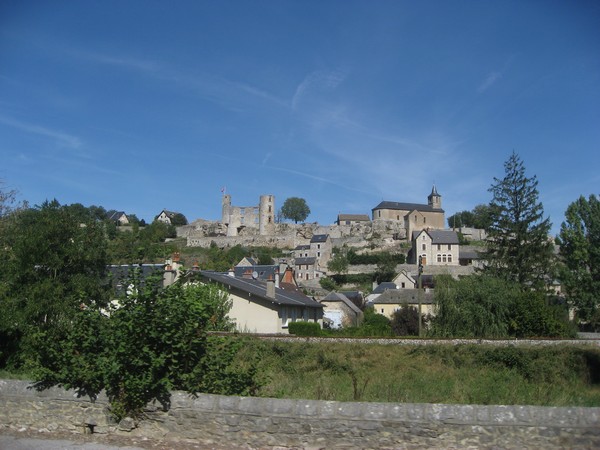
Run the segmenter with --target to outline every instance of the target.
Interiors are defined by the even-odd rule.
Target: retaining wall
[[[31,389],[29,382],[0,380],[0,428],[30,430],[86,432],[143,437],[175,442],[187,441],[207,445],[252,448],[405,448],[600,448],[600,408],[568,408],[521,406],[497,406],[342,402],[201,395],[195,398],[182,392],[172,392],[170,408],[166,410],[157,404],[148,405],[144,419],[135,425],[131,419],[117,424],[108,416],[106,396],[102,395],[93,403],[87,398],[78,398],[74,392],[56,388],[40,392]]]

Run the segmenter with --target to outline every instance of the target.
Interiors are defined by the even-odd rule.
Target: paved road
[[[94,442],[88,442],[68,440],[63,439],[59,440],[49,439],[44,439],[25,437],[4,435],[0,435],[0,450],[145,450],[140,447],[128,446],[117,446],[104,443]]]

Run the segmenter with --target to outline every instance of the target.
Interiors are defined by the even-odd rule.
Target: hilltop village
[[[389,317],[403,305],[416,305],[419,295],[418,282],[425,288],[421,300],[424,315],[433,313],[433,275],[443,273],[455,276],[472,273],[478,261],[477,252],[467,245],[459,244],[473,240],[481,240],[485,237],[483,230],[461,228],[457,230],[445,228],[445,213],[442,207],[442,197],[434,185],[425,203],[412,203],[383,201],[372,208],[371,214],[339,214],[333,225],[280,223],[276,219],[275,195],[261,195],[257,205],[235,206],[229,193],[222,196],[222,220],[215,221],[197,220],[188,225],[177,227],[178,237],[185,238],[188,247],[211,247],[230,248],[237,245],[245,247],[274,247],[288,251],[287,256],[280,258],[271,265],[261,265],[252,257],[245,257],[226,274],[204,271],[197,267],[207,281],[218,284],[226,288],[234,300],[231,315],[236,321],[238,329],[269,333],[285,333],[289,322],[298,319],[313,321],[335,327],[359,323],[362,316],[361,308],[367,304],[374,307],[377,312]],[[322,287],[320,281],[331,274],[328,264],[338,249],[351,249],[363,254],[386,251],[393,254],[402,254],[406,263],[396,265],[395,278],[388,282],[374,283],[370,294],[356,291],[330,292]],[[373,267],[351,266],[347,273],[362,273],[373,271]],[[167,223],[176,213],[163,210],[156,218]],[[168,267],[175,273],[180,264],[178,258],[168,261]]]

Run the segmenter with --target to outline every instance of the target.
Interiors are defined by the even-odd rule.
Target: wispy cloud
[[[314,71],[306,76],[302,82],[297,87],[291,103],[293,110],[296,110],[302,100],[312,92],[316,90],[328,90],[335,89],[344,80],[345,76],[341,71]]]
[[[0,116],[0,123],[17,129],[29,134],[33,134],[50,138],[56,141],[61,146],[76,149],[80,148],[82,144],[81,140],[77,137],[63,132],[59,130],[55,130],[41,126],[24,122],[5,116]]]
[[[476,91],[481,94],[488,90],[490,88],[502,77],[502,73],[496,71],[492,71],[494,72],[489,73],[485,79],[479,86]]]

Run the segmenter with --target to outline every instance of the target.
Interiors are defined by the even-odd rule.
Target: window
[[[414,220],[416,223],[417,219],[417,215],[414,216]]]
[[[405,282],[402,282],[401,285],[402,288],[405,288]]]
[[[378,211],[378,217],[381,217],[381,211]]]
[[[381,308],[381,313],[384,314],[384,308]]]
[[[424,242],[422,245],[422,250],[425,251],[426,249],[426,245]]]
[[[440,263],[442,262],[442,259],[441,254],[437,254],[437,262]]]
[[[452,256],[450,253],[448,256],[448,262],[451,263],[452,261]]]
[[[442,262],[446,263],[447,262],[447,258],[446,254],[443,254],[442,257]]]
[[[321,252],[317,252],[317,257],[320,257],[321,256]]]
[[[449,252],[450,250],[451,252],[451,244],[448,244],[447,248]]]
[[[245,208],[240,208],[240,215],[244,215],[245,213]]]
[[[268,210],[269,213],[272,212],[272,207],[273,206],[269,205]]]
[[[437,244],[437,250],[440,251],[441,249],[441,244]]]
[[[319,243],[318,245],[317,243],[317,249],[320,249],[321,248]]]
[[[423,223],[426,223],[426,217],[423,217]]]

